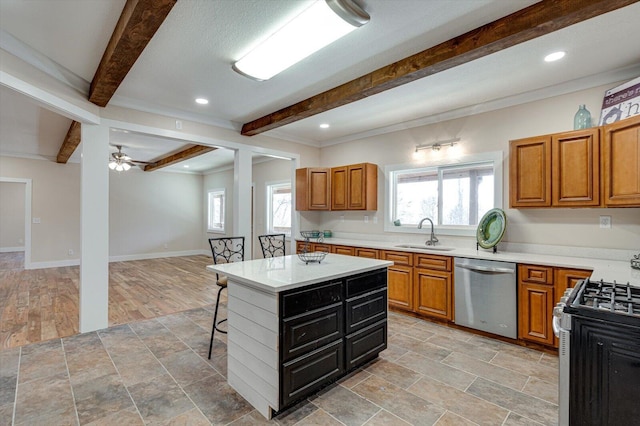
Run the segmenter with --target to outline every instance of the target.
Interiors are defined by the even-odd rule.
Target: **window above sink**
[[[418,223],[425,217],[433,219],[436,235],[475,235],[478,222],[486,212],[495,207],[502,208],[502,171],[503,153],[498,151],[459,157],[453,160],[442,160],[425,164],[394,165],[385,167],[386,186],[385,191],[385,213],[384,228],[385,232],[409,233],[422,234],[425,230],[418,230]]]

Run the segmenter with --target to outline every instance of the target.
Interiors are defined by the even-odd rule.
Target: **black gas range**
[[[640,418],[640,403],[638,399],[640,392],[640,287],[613,282],[586,280],[578,282],[575,288],[569,289],[554,311],[554,327],[560,340],[559,354],[560,364],[559,403],[560,425],[615,425],[632,424]]]

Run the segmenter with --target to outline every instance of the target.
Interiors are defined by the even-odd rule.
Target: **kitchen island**
[[[387,268],[393,262],[333,254],[328,254],[322,262],[305,264],[296,255],[209,266],[206,268],[228,277],[228,342],[227,351],[228,383],[268,419],[284,409],[374,358],[387,346]]]

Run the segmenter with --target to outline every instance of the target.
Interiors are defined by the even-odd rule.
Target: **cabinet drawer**
[[[375,323],[387,317],[387,289],[383,288],[351,299],[347,299],[346,304],[346,325],[345,334],[352,333],[370,324]]]
[[[286,406],[295,401],[311,394],[324,385],[339,377],[344,371],[344,352],[342,339],[337,341],[291,361],[283,365],[281,381],[281,406]]]
[[[343,314],[342,303],[336,303],[325,308],[319,309],[283,320],[282,325],[282,356],[283,361],[287,361],[306,352],[311,351],[343,336],[343,330],[344,318]]]
[[[345,341],[346,351],[346,369],[349,370],[376,357],[378,353],[387,348],[387,322],[386,319],[361,330],[346,337]]]
[[[423,254],[415,254],[415,260],[414,265],[418,268],[422,268],[434,270],[451,271],[452,265],[452,258],[448,256],[429,255]]]
[[[314,243],[313,244],[313,251],[323,251],[329,253],[331,253],[331,246],[330,244]]]
[[[553,271],[553,267],[548,267],[544,266],[534,265],[519,264],[518,268],[519,278],[521,282],[526,282],[531,283],[552,285],[554,282]]]
[[[387,270],[385,269],[372,271],[346,278],[346,297],[349,298],[381,288],[386,288],[387,282]]]
[[[294,316],[316,309],[342,301],[343,286],[342,281],[334,281],[323,283],[311,288],[306,288],[285,293],[282,296],[282,310],[281,317],[284,319]]]
[[[374,249],[362,248],[355,248],[355,255],[361,257],[369,258],[374,259],[378,259],[378,250]]]
[[[355,252],[354,248],[349,246],[345,246],[333,245],[331,248],[331,252],[337,254],[353,256]]]
[[[393,261],[394,265],[413,266],[413,254],[408,252],[385,251],[381,251],[381,259],[386,260]]]

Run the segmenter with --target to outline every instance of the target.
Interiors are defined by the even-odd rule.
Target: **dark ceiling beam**
[[[88,100],[101,107],[105,107],[119,86],[142,52],[165,19],[177,0],[127,0],[122,12],[91,83]],[[80,123],[74,121],[59,151],[57,158],[57,163],[66,163],[80,142]]]
[[[57,163],[66,164],[73,153],[81,141],[81,123],[76,121],[72,121],[71,125],[68,131],[60,149],[56,159]]]
[[[418,53],[403,59],[319,94],[247,123],[242,126],[241,134],[248,136],[256,135],[368,97],[376,94],[449,69],[589,19],[632,4],[640,0],[544,0],[535,4]]]
[[[90,86],[89,101],[101,107],[105,107],[127,74],[171,10],[177,0],[127,0],[113,33],[104,53]]]
[[[143,168],[145,172],[153,171],[194,157],[216,150],[217,148],[208,146],[196,145],[179,152],[154,161]]]

